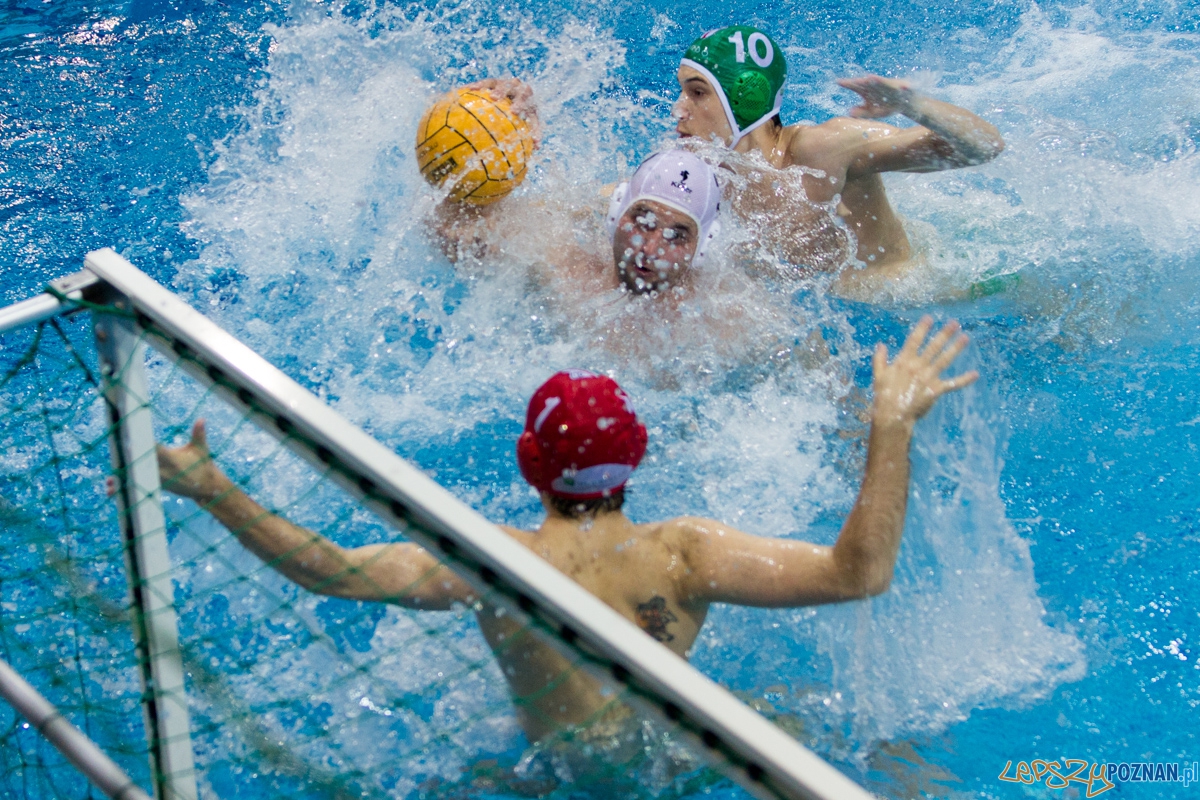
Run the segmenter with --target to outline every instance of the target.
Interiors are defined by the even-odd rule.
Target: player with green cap
[[[778,47],[766,34],[751,27],[739,25],[709,32],[695,41],[688,49],[681,63],[700,73],[711,85],[720,88],[718,95],[733,135],[729,146],[734,147],[744,136],[779,114],[787,71],[785,59]]]
[[[1005,145],[996,127],[966,109],[920,94],[906,81],[875,76],[838,80],[838,84],[859,94],[863,101],[846,115],[815,125],[783,125],[779,113],[787,70],[783,50],[768,34],[748,25],[735,25],[707,32],[689,45],[676,74],[682,90],[674,109],[678,135],[716,141],[740,153],[759,152],[774,168],[805,167],[798,181],[803,187],[807,204],[780,195],[781,182],[768,176],[746,182],[732,206],[775,227],[760,234],[783,245],[783,257],[793,263],[814,266],[844,263],[846,259],[813,253],[813,247],[832,241],[814,228],[813,204],[837,203],[837,214],[856,238],[856,258],[866,268],[843,270],[837,285],[844,293],[867,297],[909,268],[913,252],[903,227],[888,201],[880,173],[893,171],[926,172],[976,165],[989,161],[1001,152]],[[917,126],[900,128],[877,121],[894,113],[910,118]]]

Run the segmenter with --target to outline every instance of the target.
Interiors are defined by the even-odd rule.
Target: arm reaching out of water
[[[933,320],[926,316],[916,325],[892,363],[888,362],[887,348],[879,343],[873,356],[874,400],[865,474],[856,503],[845,522],[836,543],[831,548],[797,541],[755,537],[708,520],[684,519],[676,522],[691,571],[685,593],[694,603],[722,602],[771,607],[794,606],[861,598],[882,593],[889,587],[903,531],[909,485],[909,451],[914,425],[943,394],[963,388],[978,379],[975,370],[947,380],[940,377],[969,343],[956,322],[950,322],[926,342]]]
[[[484,205],[477,205],[447,198],[438,204],[433,213],[431,229],[436,236],[438,245],[449,260],[456,263],[464,259],[489,260],[501,255],[507,232],[503,209],[512,203],[508,199]],[[507,102],[512,112],[526,123],[533,138],[535,149],[540,147],[542,131],[532,87],[517,78],[490,78],[468,84],[461,88],[486,93],[496,102]]]
[[[506,101],[510,104],[511,110],[528,125],[533,136],[536,147],[540,146],[542,131],[532,88],[527,83],[516,78],[489,78],[469,84],[464,88],[485,91],[497,102]]]
[[[859,94],[863,101],[848,112],[854,120],[842,120],[840,134],[846,146],[848,178],[879,172],[894,171],[927,172],[982,164],[995,158],[1004,148],[1004,142],[995,126],[968,110],[921,94],[906,81],[870,75],[864,77],[838,80],[838,84]],[[918,123],[918,127],[903,129],[867,120],[877,120],[898,113]]]
[[[266,510],[235,485],[214,463],[208,448],[204,419],[195,422],[189,444],[176,448],[158,447],[161,484],[165,490],[194,500],[233,533],[241,543],[270,566],[303,587],[320,594],[350,599],[383,601],[418,609],[449,609],[454,602],[472,603],[475,595],[469,586],[422,548],[412,543],[380,544],[348,549]]]

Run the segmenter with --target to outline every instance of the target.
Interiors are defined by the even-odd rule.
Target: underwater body
[[[1066,796],[1001,780],[1007,761],[1191,762],[1200,758],[1193,721],[1200,698],[1197,499],[1197,268],[1200,264],[1200,10],[1168,3],[814,5],[459,4],[52,3],[6,6],[0,134],[0,290],[6,305],[81,267],[83,252],[110,245],[493,520],[532,527],[542,510],[512,458],[527,396],[554,370],[581,366],[613,373],[631,395],[651,435],[626,508],[636,522],[679,513],[716,517],[752,533],[832,542],[858,487],[869,354],[878,339],[894,347],[921,314],[960,319],[974,344],[962,361],[983,375],[976,387],[944,400],[916,429],[908,523],[891,591],[871,601],[793,611],[714,607],[690,660],[872,790],[889,797]],[[705,295],[663,325],[646,302],[605,297],[583,314],[565,287],[531,280],[527,254],[558,240],[604,252],[601,187],[627,177],[641,158],[672,140],[678,56],[700,31],[737,20],[770,30],[789,58],[783,122],[823,121],[856,103],[833,79],[870,72],[904,78],[997,124],[1008,145],[996,162],[964,170],[884,178],[892,201],[930,265],[924,282],[875,305],[837,299],[820,276],[748,273],[729,253],[755,233],[732,224],[698,279]],[[547,136],[513,202],[527,223],[503,259],[456,269],[425,232],[439,194],[420,179],[412,153],[415,122],[432,98],[464,82],[507,74],[532,83]],[[394,612],[314,598],[310,610],[348,649],[366,654],[406,635]],[[425,775],[521,748],[511,719],[462,742],[454,760],[422,765],[387,789],[401,798]],[[365,732],[328,744],[367,763],[378,741]],[[1178,797],[1179,785],[1125,783],[1114,796]],[[381,664],[379,678],[403,682],[428,655],[414,652],[411,662]],[[191,625],[217,630],[241,612],[237,598]],[[303,688],[310,679],[303,658],[287,662],[277,679]],[[322,713],[337,716],[372,704],[331,694]],[[464,649],[483,647],[467,619],[450,633]],[[976,299],[945,300],[953,287],[1000,286]],[[341,544],[366,544],[374,531],[347,525]],[[581,225],[561,225],[546,204],[568,209]],[[235,796],[230,784],[210,778],[214,796]],[[185,572],[176,578],[186,588],[205,579]]]

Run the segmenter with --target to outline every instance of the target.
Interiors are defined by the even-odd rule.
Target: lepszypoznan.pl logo
[[[1200,762],[1183,763],[1147,762],[1093,762],[1077,759],[1046,760],[1036,759],[1030,761],[1008,762],[998,777],[1001,781],[1031,785],[1042,781],[1048,789],[1064,789],[1073,784],[1086,788],[1085,798],[1093,798],[1123,783],[1179,783],[1184,788],[1200,780]]]

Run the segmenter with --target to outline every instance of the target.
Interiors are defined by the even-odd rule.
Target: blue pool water
[[[1200,10],[1171,2],[765,4],[529,2],[436,4],[23,1],[0,11],[0,302],[17,302],[80,264],[82,252],[111,244],[493,519],[533,525],[539,508],[510,458],[525,397],[553,369],[580,364],[614,371],[651,427],[652,448],[631,496],[634,519],[685,512],[720,517],[753,532],[830,540],[852,500],[860,451],[835,431],[853,424],[870,345],[895,340],[923,311],[960,318],[976,343],[967,360],[984,375],[976,388],[940,406],[918,430],[909,525],[893,591],[873,602],[813,610],[717,610],[692,659],[706,673],[805,726],[801,739],[885,796],[1071,796],[997,780],[1006,762],[1042,758],[1190,763],[1200,758],[1195,721],[1200,700],[1197,363],[1200,249]],[[1009,146],[997,162],[969,171],[889,178],[888,190],[933,264],[927,285],[881,308],[835,300],[816,286],[782,287],[711,272],[714,298],[670,333],[611,310],[582,320],[522,279],[525,265],[514,257],[475,274],[456,273],[420,233],[434,197],[415,174],[411,131],[426,101],[452,84],[490,75],[521,74],[534,84],[549,136],[523,195],[592,209],[597,185],[614,180],[668,134],[676,57],[695,32],[737,17],[776,31],[792,65],[784,120],[824,120],[851,102],[831,79],[868,70],[904,76],[997,122]],[[939,289],[1011,272],[1021,276],[1015,289],[975,302],[939,303]],[[608,326],[622,326],[651,345],[644,359],[596,343]],[[705,332],[739,307],[755,311],[741,333],[715,348]],[[344,646],[361,649],[390,635],[378,614],[354,625]],[[1124,784],[1111,797],[1186,797],[1180,786]],[[791,354],[818,331],[834,352],[817,365]],[[353,612],[323,604],[330,621]],[[577,235],[539,228],[527,237]]]

